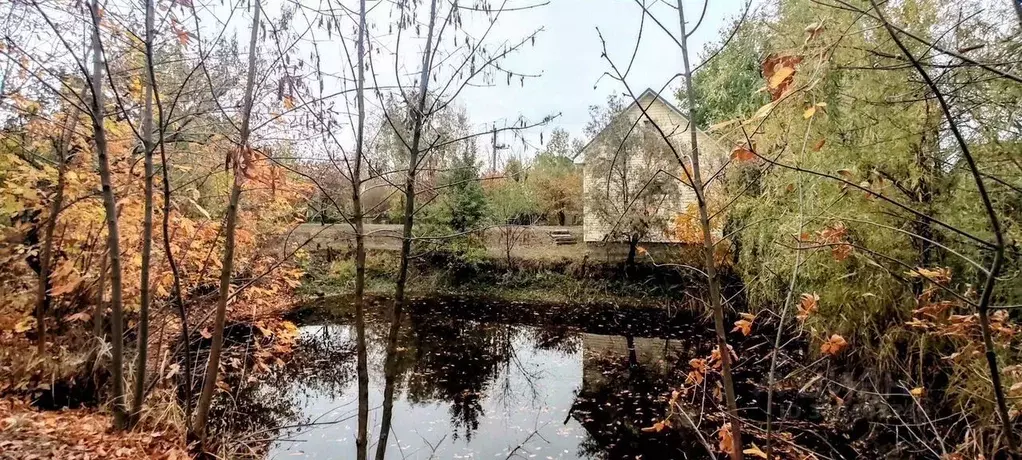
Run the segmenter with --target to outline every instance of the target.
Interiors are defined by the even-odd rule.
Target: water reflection
[[[475,314],[462,315],[438,314],[428,306],[417,305],[403,316],[390,371],[394,392],[392,416],[386,448],[386,458],[426,459],[431,458],[640,458],[644,459],[698,457],[698,451],[676,433],[645,433],[640,430],[663,415],[664,401],[672,386],[683,379],[679,365],[688,361],[680,340],[588,333],[592,328],[577,324],[514,324]],[[277,431],[268,457],[355,458],[357,383],[355,379],[355,329],[345,321],[304,325],[298,355],[280,375],[259,387],[257,394],[287,406],[277,423],[290,427]],[[389,324],[367,318],[366,332],[369,378],[369,451],[376,450],[383,410]]]

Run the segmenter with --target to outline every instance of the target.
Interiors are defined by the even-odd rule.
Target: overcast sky
[[[456,103],[465,109],[475,132],[515,122],[520,116],[533,123],[548,115],[561,115],[548,125],[525,133],[525,144],[511,133],[501,133],[497,142],[511,147],[500,152],[498,164],[512,156],[529,160],[540,147],[540,132],[546,139],[553,128],[564,128],[575,138],[586,141],[583,131],[591,104],[604,104],[610,94],[624,94],[626,90],[622,83],[602,75],[612,68],[603,56],[597,28],[605,39],[609,57],[623,71],[627,68],[641,30],[641,41],[626,82],[637,95],[647,88],[659,89],[683,69],[680,48],[653,20],[645,19],[637,1],[645,1],[662,25],[678,36],[679,28],[676,0],[549,0],[547,4],[533,8],[520,8],[543,3],[548,0],[506,0],[507,11],[502,12],[484,42],[492,50],[506,43],[516,43],[542,27],[536,41],[498,63],[502,68],[539,77],[526,79],[523,87],[516,76],[508,86],[506,76],[494,77],[491,85],[469,86],[457,96]],[[403,32],[399,48],[396,43],[395,6],[391,1],[370,1],[369,30],[375,49],[371,52],[376,78],[367,75],[367,85],[393,86],[394,82],[394,49],[398,49],[398,62],[403,84],[411,86],[419,69],[426,28],[422,23],[418,35],[413,27]],[[710,0],[701,23],[690,39],[692,65],[698,65],[707,43],[716,43],[742,13],[747,0]],[[317,42],[323,71],[350,79],[347,59],[336,34],[329,36],[319,27],[300,41],[298,57],[309,56],[312,41]],[[301,5],[291,28],[300,31],[319,16],[307,12],[325,9],[323,0],[269,0],[264,3],[268,16],[278,18],[282,7]],[[456,36],[461,50],[467,33],[476,43],[490,24],[490,17],[480,12],[463,11],[463,24],[456,33],[446,29],[442,49],[449,48]],[[229,27],[245,48],[251,19],[246,11],[231,16]],[[231,5],[217,6],[212,4],[217,17],[203,19],[209,38],[228,16]],[[683,0],[690,30],[703,12],[704,0]],[[447,59],[446,51],[439,53],[441,85],[457,59]],[[489,168],[490,136],[478,140],[480,158]],[[341,29],[346,34],[355,35],[355,17],[349,12]],[[682,81],[675,78],[663,93],[671,102]],[[425,21],[430,1],[422,0],[416,9],[420,23]],[[368,110],[380,109],[379,100],[367,93]],[[337,80],[326,83],[326,93],[341,88]],[[461,0],[461,5],[475,7],[481,0]],[[503,0],[487,0],[492,7],[499,7]],[[348,8],[357,9],[356,2],[341,1]],[[339,129],[347,132],[351,127],[342,125]],[[274,52],[263,43],[264,52]]]
[[[530,119],[538,119],[547,114],[562,114],[550,127],[539,129],[528,137],[529,142],[538,147],[540,131],[548,132],[554,127],[564,128],[575,137],[584,138],[583,129],[589,118],[589,105],[605,103],[608,94],[625,92],[624,85],[608,77],[599,78],[611,67],[601,55],[602,46],[597,33],[597,27],[606,39],[609,57],[623,70],[632,54],[638,36],[642,10],[633,0],[551,0],[547,6],[520,12],[506,12],[500,18],[495,36],[519,36],[538,27],[544,28],[534,48],[527,48],[525,53],[508,59],[506,66],[522,73],[543,73],[539,78],[526,80],[524,88],[515,80],[509,87],[505,81],[498,81],[497,87],[473,88],[460,99],[474,122],[516,117],[520,114]],[[682,57],[679,49],[658,25],[646,19],[639,50],[627,80],[630,87],[637,93],[649,87],[659,90],[671,77],[682,70]],[[703,21],[690,40],[695,66],[706,42],[715,43],[720,35],[743,10],[745,0],[711,0]],[[650,8],[663,25],[677,35],[679,28],[677,10],[661,1]],[[690,28],[696,22],[703,4],[702,0],[684,1]],[[522,146],[519,140],[512,145],[512,154],[531,157],[535,150]],[[673,92],[682,84],[679,77],[669,86],[668,97],[673,103]],[[501,142],[512,142],[511,135],[505,135]],[[488,144],[480,150],[489,151]]]

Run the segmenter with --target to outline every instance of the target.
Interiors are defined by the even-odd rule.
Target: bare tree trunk
[[[129,425],[137,424],[143,404],[145,386],[149,331],[149,306],[151,301],[150,280],[153,227],[153,185],[154,175],[153,156],[154,150],[152,134],[153,114],[153,89],[152,72],[146,71],[146,82],[142,126],[142,141],[144,152],[144,209],[142,243],[140,286],[140,302],[134,388]],[[147,70],[153,67],[151,50],[153,40],[154,18],[153,0],[145,0],[145,46]]]
[[[766,411],[766,459],[771,460],[773,456],[773,418],[772,420],[776,379],[777,357],[785,329],[788,312],[791,307],[797,281],[802,262],[802,247],[795,251],[795,258],[784,303],[782,307],[770,357],[770,365],[768,375]],[[800,177],[797,183],[798,191],[798,219],[796,235],[801,235],[804,228],[804,188]],[[812,125],[812,118],[810,118],[803,140],[798,162],[800,167],[807,147],[809,131]]]
[[[155,79],[153,65],[148,68],[150,79],[153,83],[154,97],[159,115],[158,133],[159,137],[158,147],[160,151],[163,194],[163,213],[161,225],[164,251],[171,269],[173,281],[171,303],[176,307],[181,327],[181,344],[184,355],[183,377],[186,383],[184,387],[185,397],[184,408],[186,428],[191,431],[192,418],[191,413],[193,389],[193,363],[191,357],[189,328],[186,308],[182,292],[180,270],[178,266],[170,244],[171,238],[170,232],[171,196],[172,191],[170,181],[169,165],[166,152],[166,146],[164,141],[166,124]]]
[[[243,151],[249,148],[250,120],[253,104],[257,47],[261,8],[260,0],[255,0],[249,51],[246,90],[244,98],[242,120],[240,131],[240,139],[237,152],[233,153],[233,181],[227,214],[225,237],[225,245],[219,289],[219,299],[215,314],[215,319],[211,347],[202,388],[197,405],[193,429],[200,438],[205,440],[208,415],[218,375],[220,356],[222,351],[227,301],[230,295],[230,284],[232,276],[235,239],[238,210],[244,175],[240,163]]]
[[[37,351],[40,355],[45,351],[46,335],[45,314],[50,304],[50,274],[54,233],[59,214],[63,205],[67,163],[65,138],[70,136],[62,132],[55,149],[56,155],[58,176],[53,199],[43,236],[42,245],[40,252],[40,270],[38,274],[37,301],[36,308],[37,336]],[[74,130],[66,126],[64,131],[69,132]],[[72,117],[68,117],[67,123],[73,123]]]
[[[420,145],[424,122],[427,98],[428,84],[430,76],[433,42],[437,12],[437,0],[431,0],[430,15],[426,42],[423,51],[423,59],[420,71],[417,106],[410,111],[413,121],[412,142],[409,149],[408,168],[405,187],[405,203],[401,253],[388,341],[387,354],[385,366],[385,383],[380,432],[375,459],[384,460],[391,425],[397,346],[402,311],[405,303],[408,268],[411,249],[413,220],[415,209],[415,176],[420,153]]]
[[[697,133],[693,123],[688,130],[690,134],[692,169],[692,185],[696,195],[700,218],[700,224],[703,235],[703,252],[709,288],[710,303],[713,311],[718,350],[722,366],[722,378],[733,440],[731,458],[737,460],[744,459],[741,427],[734,389],[731,365],[731,353],[727,343],[720,284],[714,260],[714,245],[704,185],[701,179]],[[681,42],[689,120],[695,120],[694,109],[696,102],[688,51],[686,26],[682,0],[677,0],[681,32],[679,37]]]
[[[366,258],[364,237],[363,208],[361,197],[362,176],[361,171],[364,143],[365,113],[364,101],[365,69],[364,61],[366,34],[366,0],[360,0],[359,21],[359,32],[357,46],[357,87],[356,92],[358,116],[357,120],[356,149],[351,181],[352,187],[353,223],[355,232],[356,254],[355,266],[356,270],[354,295],[357,349],[358,411],[358,424],[356,441],[357,459],[364,460],[368,458],[367,446],[368,442],[368,377],[367,350],[365,330],[364,296],[366,264]]]
[[[626,273],[629,273],[631,269],[635,264],[635,261],[639,239],[638,234],[633,234],[629,236],[628,242],[629,246],[629,250],[626,261]]]
[[[104,122],[102,96],[103,50],[100,37],[99,16],[99,0],[92,0],[90,7],[92,26],[93,69],[90,81],[92,88],[91,113],[102,187],[102,191],[108,234],[108,255],[110,264],[111,302],[112,381],[112,410],[115,428],[122,429],[126,427],[128,420],[126,408],[123,375],[123,318],[122,273],[115,194],[113,188]]]
[[[108,251],[104,250],[102,257],[100,270],[97,287],[96,303],[93,318],[93,335],[101,341],[105,340],[103,332],[103,324],[105,309],[105,282],[107,277],[108,267]]]

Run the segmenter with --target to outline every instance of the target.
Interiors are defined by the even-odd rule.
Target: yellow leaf
[[[752,119],[757,119],[762,118],[768,115],[776,105],[776,101],[769,103],[764,105],[757,110],[752,117]]]
[[[811,106],[805,110],[803,115],[804,119],[808,119],[814,116],[816,110],[816,106]]]
[[[35,328],[36,323],[35,318],[30,316],[27,316],[14,325],[14,331],[17,333],[22,333],[26,332]]]
[[[794,74],[794,68],[785,66],[776,70],[776,71],[770,78],[767,85],[771,88],[778,88],[786,79]]]
[[[925,395],[926,391],[924,387],[917,387],[910,390],[910,392],[914,397],[922,397]]]
[[[752,443],[750,447],[742,451],[744,454],[758,457],[766,459],[767,457],[766,453],[762,451],[759,447]]]

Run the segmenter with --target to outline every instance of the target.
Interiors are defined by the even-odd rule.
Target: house
[[[679,155],[686,164],[690,164],[690,124],[680,110],[654,90],[647,89],[620,113],[582,149],[576,161],[583,170],[583,240],[588,243],[609,242],[684,243],[674,231],[674,223],[679,216],[692,213],[696,203],[696,196],[691,186],[681,182],[686,176],[678,160]],[[726,152],[716,140],[697,129],[702,177],[705,182],[720,166]]]

